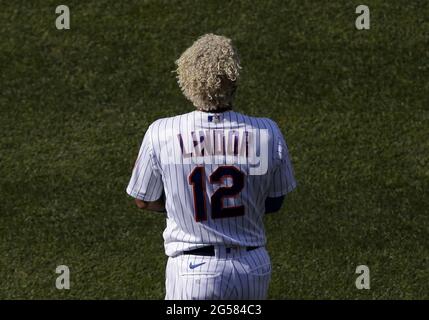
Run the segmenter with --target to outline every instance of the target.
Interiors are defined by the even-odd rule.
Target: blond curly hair
[[[194,42],[192,46],[187,49],[176,62],[177,66],[176,72],[179,85],[185,97],[193,103],[199,110],[210,111],[219,110],[231,107],[239,77],[239,70],[241,69],[239,56],[230,39],[226,37],[213,34],[207,34],[202,36]]]

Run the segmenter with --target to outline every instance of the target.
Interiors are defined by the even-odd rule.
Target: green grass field
[[[136,1],[16,1],[1,1],[0,20],[0,129],[0,299],[162,299],[164,295],[164,272],[166,260],[163,250],[162,232],[165,224],[162,215],[137,210],[125,190],[141,140],[149,124],[156,119],[190,111],[194,108],[182,97],[173,72],[175,59],[200,35],[211,32],[231,37],[240,51],[244,71],[235,104],[236,110],[252,115],[269,117],[277,121],[287,139],[299,187],[288,198],[281,212],[266,218],[268,245],[274,266],[269,298],[277,299],[429,299],[429,161],[429,3],[425,1],[365,1],[371,11],[371,30],[358,31],[355,27],[355,8],[361,2],[339,1],[322,2],[293,0],[237,1],[156,0]],[[71,30],[60,31],[55,28],[55,7],[66,3],[71,9]],[[55,267],[61,264],[69,265],[71,273],[71,290],[57,291]],[[357,290],[355,268],[361,264],[368,265],[371,271],[371,290]]]

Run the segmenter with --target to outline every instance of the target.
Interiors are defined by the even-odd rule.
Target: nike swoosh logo
[[[194,264],[190,263],[189,266],[190,269],[194,269],[206,263],[207,262],[201,262],[203,263]]]

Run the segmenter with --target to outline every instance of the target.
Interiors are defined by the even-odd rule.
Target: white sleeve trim
[[[141,194],[137,191],[136,190],[132,190],[130,186],[128,186],[126,190],[127,194],[134,198],[145,201],[150,202],[158,200],[161,197],[162,193],[156,197],[147,195]]]

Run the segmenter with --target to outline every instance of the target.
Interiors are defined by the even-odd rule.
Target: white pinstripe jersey
[[[146,201],[156,201],[165,191],[165,203],[167,214],[167,225],[163,234],[166,254],[174,257],[184,251],[208,245],[264,246],[266,241],[262,218],[265,211],[265,201],[267,197],[278,197],[286,194],[294,189],[296,185],[286,143],[276,123],[268,118],[251,117],[232,111],[213,113],[194,111],[189,113],[155,121],[148,129],[144,137],[134,169],[126,192],[133,197]]]

